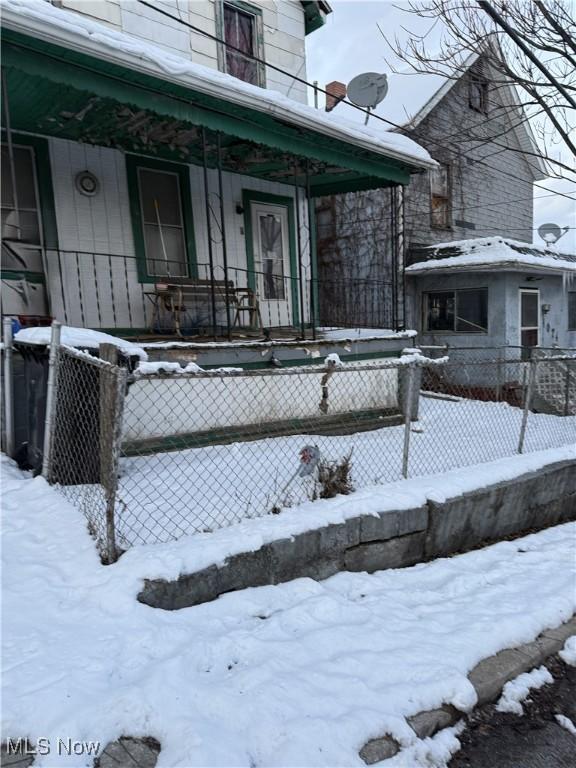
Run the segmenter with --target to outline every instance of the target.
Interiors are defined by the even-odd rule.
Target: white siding
[[[63,0],[63,6],[110,25],[128,34],[159,46],[177,55],[186,57],[199,64],[218,69],[217,43],[199,32],[194,31],[179,21],[171,19],[133,0]],[[277,72],[266,66],[266,87],[305,103],[307,99],[306,86],[293,80],[290,74],[306,79],[305,40],[305,21],[303,8],[299,0],[250,0],[249,4],[262,9],[262,18],[265,61],[282,69],[288,73]],[[156,6],[173,16],[214,36],[218,36],[216,5],[220,0],[157,0]]]

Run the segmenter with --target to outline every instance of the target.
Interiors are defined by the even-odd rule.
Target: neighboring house
[[[306,329],[315,319],[318,287],[314,241],[308,221],[313,198],[342,191],[408,184],[411,174],[435,167],[427,152],[407,137],[391,134],[383,141],[369,129],[334,123],[330,117],[305,105],[307,87],[290,76],[305,78],[304,36],[321,25],[330,8],[326,2],[206,0],[193,3],[163,2],[157,8],[177,18],[172,19],[138,2],[118,0],[2,1],[3,116],[2,135],[3,315],[17,315],[23,325],[48,321],[51,316],[69,325],[105,329],[124,334],[228,332],[236,327]],[[219,39],[203,36],[182,21]]]
[[[419,343],[426,345],[447,345],[451,347],[545,347],[576,348],[576,256],[557,252],[509,239],[494,237],[448,243],[421,250],[419,260],[406,268],[408,303],[414,310],[412,321],[419,334]]]
[[[546,175],[527,121],[515,104],[512,89],[491,83],[489,64],[485,57],[474,55],[469,58],[460,77],[454,80],[427,74],[394,74],[390,76],[389,92],[379,111],[382,117],[401,127],[388,130],[413,137],[440,163],[436,169],[412,177],[401,204],[398,190],[369,191],[322,199],[318,207],[318,239],[319,277],[365,281],[366,288],[364,324],[370,326],[374,321],[374,307],[391,300],[396,295],[398,325],[420,328],[419,315],[403,303],[403,267],[418,259],[418,250],[436,243],[497,236],[531,242],[533,234],[532,184]],[[403,242],[394,239],[393,221],[404,215]],[[333,293],[320,294],[320,305],[331,306],[339,298]],[[374,128],[386,136],[386,126],[379,122]]]

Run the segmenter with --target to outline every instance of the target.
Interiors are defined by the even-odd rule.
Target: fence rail
[[[60,347],[55,365],[55,395],[50,417],[52,439],[46,476],[85,514],[105,560],[112,562],[120,551],[142,543],[166,542],[199,532],[209,532],[249,518],[273,514],[295,505],[409,477],[433,474],[526,452],[572,444],[576,438],[576,357],[565,356],[461,363],[447,359],[431,360],[415,355],[369,364],[340,364],[331,357],[321,366],[259,371],[227,370],[204,372],[193,365],[175,371],[175,363],[148,366],[128,376],[124,368]]]

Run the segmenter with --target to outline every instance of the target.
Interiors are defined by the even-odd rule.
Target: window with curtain
[[[450,228],[451,224],[450,177],[450,170],[448,164],[440,164],[438,168],[433,169],[430,173],[431,213],[431,223],[432,227],[445,229]]]
[[[461,290],[429,292],[424,294],[425,330],[432,332],[486,333],[488,329],[488,289],[483,288],[479,289],[465,289]]]
[[[185,233],[181,201],[180,180],[178,174],[144,168],[138,168],[138,181],[147,269],[148,275],[167,277],[185,277],[189,275],[187,257]]]
[[[260,240],[262,259],[264,299],[282,300],[286,299],[284,275],[284,255],[282,229],[282,220],[280,216],[272,214],[268,214],[259,216]]]
[[[259,56],[259,48],[257,39],[258,29],[258,17],[248,11],[233,4],[223,3],[223,35],[225,42],[225,66],[226,72],[246,82],[256,85],[262,85],[259,65],[251,56]]]

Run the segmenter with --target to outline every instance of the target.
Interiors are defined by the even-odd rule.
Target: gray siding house
[[[438,163],[437,169],[412,176],[410,185],[401,192],[394,190],[367,191],[321,199],[317,210],[319,279],[330,275],[336,285],[346,278],[352,287],[359,325],[380,325],[383,316],[396,321],[397,326],[416,329],[420,345],[448,344],[452,346],[573,346],[576,341],[575,295],[570,287],[575,264],[570,256],[559,256],[536,246],[527,248],[533,237],[533,183],[547,176],[525,116],[516,108],[510,88],[491,84],[489,62],[483,56],[471,56],[464,74],[454,81],[433,75],[393,74],[381,115],[424,146]],[[332,309],[343,301],[334,291],[320,295],[320,315],[329,323]],[[403,217],[402,240],[394,236],[394,222]],[[394,303],[394,311],[386,313],[384,306]]]

